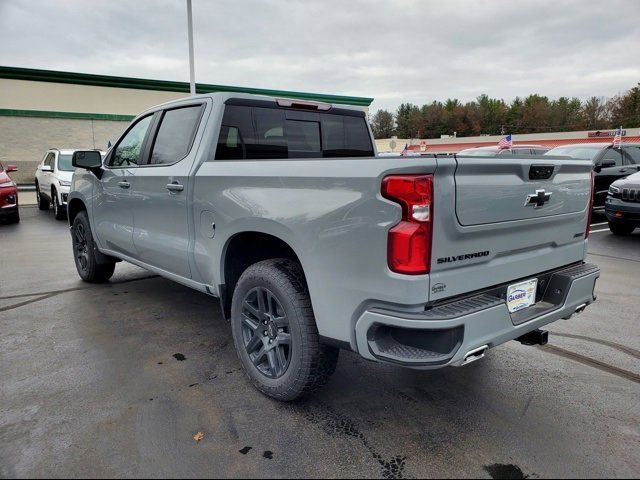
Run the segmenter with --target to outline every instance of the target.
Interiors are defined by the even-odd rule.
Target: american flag
[[[500,148],[511,148],[513,144],[512,139],[512,135],[510,134],[504,138],[499,141],[498,146]]]
[[[620,128],[616,130],[616,133],[614,137],[613,144],[614,147],[621,148],[622,138],[622,127],[620,127]]]

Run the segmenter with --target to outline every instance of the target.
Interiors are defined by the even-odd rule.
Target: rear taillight
[[[402,221],[390,229],[388,237],[388,266],[392,271],[403,274],[416,275],[430,273],[432,234],[433,206],[433,175],[392,175],[383,179],[382,186],[382,193],[384,197],[400,204],[402,208]]]
[[[590,234],[590,227],[592,219],[592,214],[594,201],[595,179],[595,175],[594,171],[591,171],[590,193],[590,197],[588,215],[586,228],[585,233],[585,239],[588,239]]]

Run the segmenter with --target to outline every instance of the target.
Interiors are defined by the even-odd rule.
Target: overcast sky
[[[327,0],[312,1],[276,0],[193,0],[197,82],[375,97],[373,108],[395,108],[404,101],[420,104],[449,97],[469,101],[483,93],[508,100],[536,92],[554,98],[561,96],[611,96],[627,90],[640,82],[640,0],[575,1],[513,0],[509,1]],[[189,79],[186,22],[186,0],[0,0],[0,65],[184,81]]]

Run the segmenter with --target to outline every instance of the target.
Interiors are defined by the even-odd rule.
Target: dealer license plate
[[[516,284],[510,285],[507,290],[507,305],[510,313],[513,313],[529,307],[535,303],[538,279],[532,279]]]

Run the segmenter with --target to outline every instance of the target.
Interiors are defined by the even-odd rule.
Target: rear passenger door
[[[190,175],[196,156],[198,141],[198,131],[206,104],[202,101],[157,112],[151,139],[147,147],[146,163],[136,173],[133,208],[134,224],[133,240],[137,253],[137,258],[143,262],[182,277],[191,278],[191,272],[189,264],[189,253],[190,233],[193,228],[192,219],[188,212],[189,193],[193,186],[190,182]]]
[[[40,191],[48,198],[51,196],[51,192],[52,172],[41,171],[41,178],[39,182]],[[49,152],[46,157],[42,165],[53,169],[54,165],[55,153],[53,152]]]

